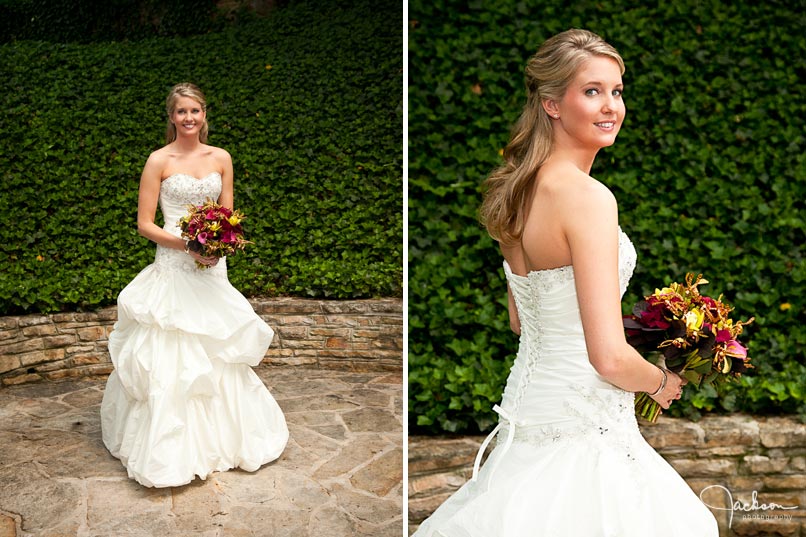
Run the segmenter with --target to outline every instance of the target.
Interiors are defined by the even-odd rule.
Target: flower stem
[[[636,413],[643,418],[652,423],[655,423],[660,413],[661,408],[659,404],[650,397],[647,393],[641,392],[636,395],[635,400],[635,405]]]

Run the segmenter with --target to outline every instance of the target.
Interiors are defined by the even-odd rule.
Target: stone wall
[[[701,492],[704,503],[724,510],[712,510],[719,521],[721,537],[781,536],[806,537],[806,425],[791,417],[756,418],[745,415],[725,417],[707,417],[698,422],[662,417],[656,425],[642,426],[642,435],[684,478],[698,496]],[[454,491],[468,480],[472,472],[472,464],[483,437],[430,437],[414,436],[409,438],[409,510],[410,532]],[[792,510],[764,509],[774,503],[786,507],[799,507]],[[729,528],[730,509],[732,505],[736,508]],[[755,508],[753,502],[754,491],[757,495]]]
[[[250,299],[255,310],[275,331],[275,338],[266,354],[264,363],[275,365],[290,365],[362,371],[375,370],[402,371],[403,334],[402,303],[399,299],[328,301],[291,298]],[[0,381],[3,386],[34,381],[110,373],[112,368],[107,348],[107,339],[116,319],[116,307],[111,307],[94,312],[0,317]]]

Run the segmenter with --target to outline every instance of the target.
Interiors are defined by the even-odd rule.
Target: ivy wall
[[[230,260],[230,281],[247,295],[346,298],[401,295],[402,291],[402,61],[402,4],[394,1],[310,1],[297,1],[272,12],[269,17],[194,36],[156,37],[134,41],[73,44],[19,40],[0,45],[0,284],[0,314],[90,309],[113,304],[120,290],[154,258],[154,245],[135,232],[139,176],[149,153],[164,144],[165,97],[173,84],[187,80],[200,86],[209,100],[210,143],[231,152],[235,170],[235,203],[247,216],[246,233],[255,244]]]
[[[701,290],[713,297],[723,293],[739,318],[757,318],[745,334],[756,370],[722,392],[688,390],[671,412],[696,417],[703,411],[745,411],[761,413],[806,413],[806,266],[804,262],[806,190],[806,63],[806,17],[800,1],[732,2],[689,0],[660,3],[578,1],[569,6],[561,1],[435,2],[410,1],[409,170],[409,404],[412,432],[475,431],[489,429],[518,341],[508,328],[505,285],[498,248],[476,222],[482,181],[501,160],[499,154],[524,103],[523,70],[526,60],[547,37],[573,27],[584,27],[603,36],[621,52],[628,68],[624,76],[627,115],[616,145],[599,153],[592,174],[612,189],[620,203],[620,223],[638,248],[638,267],[624,301],[625,311],[641,296],[670,281],[681,281],[687,271],[702,272],[711,283]]]

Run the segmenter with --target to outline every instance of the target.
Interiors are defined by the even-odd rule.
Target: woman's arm
[[[573,195],[565,197],[561,203],[568,204],[559,214],[566,215],[562,223],[570,249],[583,327],[590,361],[599,374],[613,384],[627,391],[654,393],[661,385],[663,372],[645,360],[626,341],[622,321],[618,263],[618,218],[616,200],[605,186],[587,177],[582,182],[584,186]],[[665,388],[654,397],[665,409],[676,397],[683,379],[672,373],[667,373],[668,377]]]
[[[222,171],[222,191],[218,199],[219,204],[232,210],[234,206],[233,166],[231,156],[226,150],[218,148],[216,153],[216,161],[221,165]]]
[[[520,336],[521,330],[521,326],[519,317],[513,294],[508,282],[507,284],[508,298],[508,306],[510,325],[511,330],[516,334]]]
[[[510,327],[515,334],[520,335],[521,331],[521,325],[516,304],[514,298],[509,282],[507,282],[508,308]],[[504,257],[510,263],[521,261],[523,254],[520,247],[516,245],[510,245],[499,243],[499,246]]]
[[[152,153],[147,162],[142,173],[140,182],[138,203],[137,228],[140,235],[162,246],[181,250],[185,250],[185,240],[175,236],[165,231],[154,222],[160,192],[162,168],[164,164],[158,154]]]

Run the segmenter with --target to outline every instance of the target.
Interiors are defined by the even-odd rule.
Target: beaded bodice
[[[222,192],[222,179],[220,174],[215,171],[201,178],[197,178],[187,174],[174,174],[163,180],[160,189],[159,203],[164,219],[163,229],[174,236],[181,236],[181,231],[178,225],[178,220],[188,213],[188,204],[201,204],[209,198],[217,200]],[[159,269],[172,270],[197,271],[195,263],[191,257],[180,250],[162,247],[158,244],[155,259],[155,264]],[[198,271],[203,274],[226,277],[226,266],[225,259],[221,259],[215,267]]]
[[[215,200],[219,198],[222,188],[222,178],[217,172],[213,172],[199,179],[187,174],[174,174],[163,180],[161,185],[159,202],[165,223],[163,229],[176,236],[181,236],[181,232],[176,224],[180,218],[187,214],[189,204],[201,204],[208,198]]]

